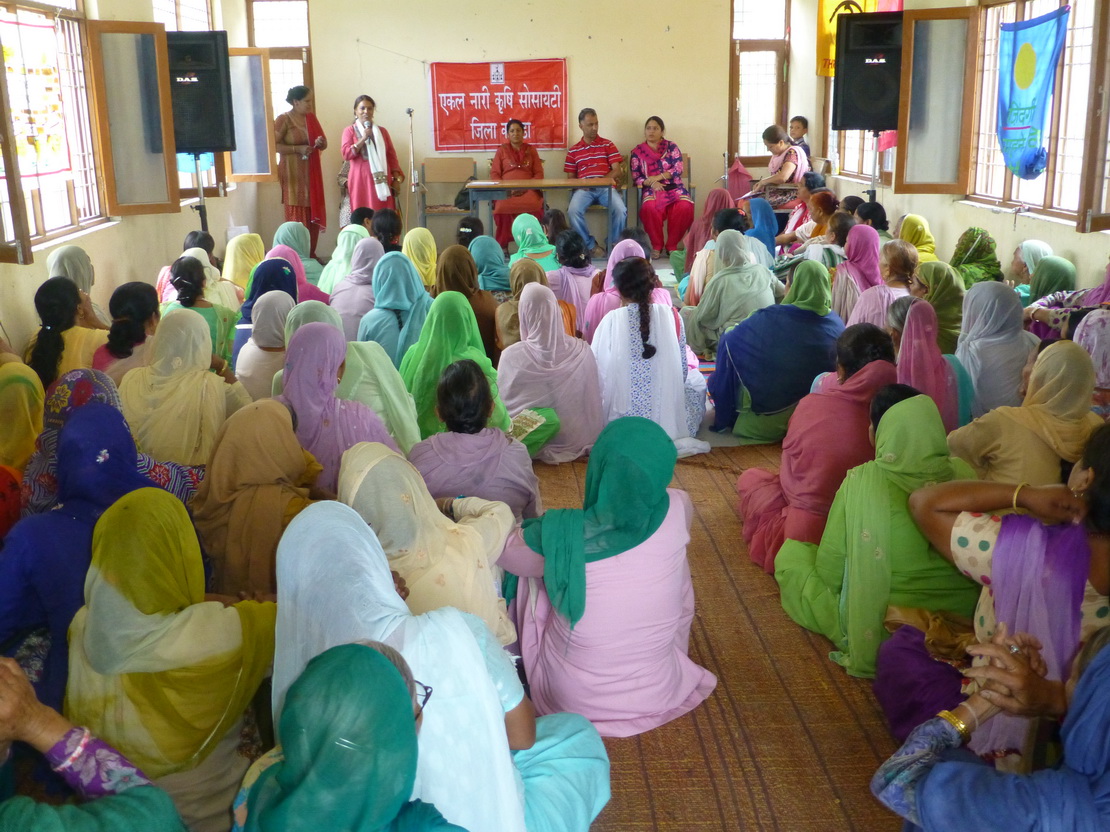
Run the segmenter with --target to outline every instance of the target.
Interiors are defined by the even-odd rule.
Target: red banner
[[[565,59],[542,59],[509,62],[457,63],[431,63],[431,71],[434,147],[436,151],[492,151],[506,141],[506,122],[513,117],[524,123],[526,141],[536,148],[567,148],[567,80]]]

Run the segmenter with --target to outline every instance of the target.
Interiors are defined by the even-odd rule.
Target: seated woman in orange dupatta
[[[298,443],[291,409],[271,399],[266,399],[251,404],[234,414],[223,424],[208,462],[206,477],[191,504],[194,524],[213,565],[212,585],[216,592],[236,597],[240,592],[270,594],[276,593],[275,560],[277,545],[287,524],[311,502],[312,487],[323,468]]]
[[[488,358],[496,368],[501,351],[497,343],[496,317],[498,304],[491,292],[479,288],[477,265],[467,248],[457,245],[447,247],[440,256],[436,266],[435,296],[450,291],[459,292],[465,297],[473,310],[484,349]]]
[[[786,538],[819,544],[832,502],[848,471],[874,458],[870,435],[870,403],[877,390],[896,381],[895,355],[891,337],[874,325],[864,323],[849,327],[837,338],[835,382],[802,398],[791,417],[783,444],[781,466],[778,474],[761,468],[748,468],[737,481],[738,511],[743,521],[743,534],[750,558],[767,572],[774,573],[774,558]]]

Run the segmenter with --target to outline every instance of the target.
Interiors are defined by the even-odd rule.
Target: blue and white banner
[[[1028,21],[1002,24],[1000,37],[997,135],[1007,168],[1020,179],[1035,179],[1047,168],[1047,152],[1044,146],[1044,133],[1052,99],[1057,67],[1065,45],[1070,6],[1065,6],[1055,11]]]

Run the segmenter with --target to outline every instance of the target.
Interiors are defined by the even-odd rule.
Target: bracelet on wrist
[[[970,730],[966,723],[952,712],[947,710],[943,710],[937,714],[937,717],[943,719],[953,726],[959,735],[962,743],[965,744],[970,740]]]
[[[1018,499],[1020,491],[1025,487],[1030,485],[1026,482],[1022,482],[1014,489],[1012,500],[1012,509],[1015,514],[1026,514],[1025,510],[1018,507]]]

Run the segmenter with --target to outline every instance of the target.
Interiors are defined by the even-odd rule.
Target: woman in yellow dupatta
[[[972,466],[981,479],[996,482],[1026,483],[1036,486],[1056,484],[1064,480],[1061,462],[1075,463],[1079,460],[1090,437],[1104,422],[1089,409],[1095,382],[1093,363],[1084,348],[1071,341],[1060,341],[1047,348],[1036,358],[1022,405],[998,407],[949,435],[948,443],[952,453]]]
[[[91,565],[85,583],[85,605],[77,612],[70,629],[70,656],[66,716],[116,747],[171,796],[190,831],[227,830],[230,807],[250,760],[237,754],[243,715],[273,660],[276,605],[244,600],[231,606],[205,601],[203,564],[196,536],[184,505],[169,493],[157,488],[143,488],[125,495],[104,513],[93,532]]]
[[[39,376],[28,366],[16,360],[0,365],[0,466],[6,466],[22,472],[34,452],[36,439],[43,429],[44,401],[45,395]]]
[[[412,262],[420,276],[425,287],[430,289],[436,285],[436,268],[438,256],[435,240],[431,233],[427,228],[420,227],[411,229],[405,236],[402,243],[402,253]]]
[[[265,248],[263,239],[256,233],[239,234],[229,241],[226,248],[222,274],[224,279],[230,281],[243,290],[247,288],[252,271],[265,257]]]
[[[919,215],[908,214],[902,220],[897,237],[913,245],[918,250],[919,262],[924,263],[938,260],[935,251],[936,243],[927,220]]]
[[[497,589],[501,571],[494,567],[516,522],[511,509],[505,504],[466,496],[435,502],[418,470],[403,457],[380,443],[358,443],[343,454],[339,478],[339,500],[354,508],[377,534],[393,570],[406,580],[409,591],[407,605],[416,616],[443,607],[452,607],[480,618],[503,645],[516,641],[516,633]]]

